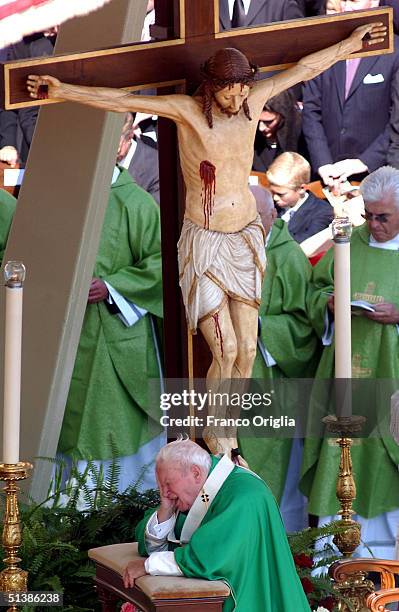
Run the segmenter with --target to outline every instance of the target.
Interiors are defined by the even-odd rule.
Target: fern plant
[[[64,605],[62,610],[74,612],[94,612],[100,609],[93,586],[94,566],[88,559],[87,552],[90,548],[125,541],[133,540],[135,527],[148,508],[159,504],[159,494],[155,491],[139,492],[137,482],[122,493],[117,492],[120,470],[119,462],[115,458],[106,470],[89,461],[83,473],[79,472],[76,462],[72,463],[69,480],[63,485],[66,463],[61,460],[51,460],[55,465],[54,475],[46,500],[38,505],[32,499],[20,507],[23,541],[20,551],[21,566],[29,572],[28,584],[29,590],[64,592]],[[48,608],[24,606],[23,612],[47,612]]]

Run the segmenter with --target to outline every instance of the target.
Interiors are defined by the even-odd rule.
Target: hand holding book
[[[366,311],[362,314],[368,318],[376,322],[383,324],[399,324],[399,310],[394,304],[390,303],[381,303],[373,305],[375,312],[370,312]]]

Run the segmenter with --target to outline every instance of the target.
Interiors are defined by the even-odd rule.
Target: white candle
[[[25,276],[25,268],[21,262],[10,261],[6,264],[4,272],[6,287],[5,332],[4,386],[3,439],[3,463],[12,464],[19,462],[20,416],[21,374],[22,319],[23,283]]]
[[[333,222],[334,250],[334,317],[335,339],[335,379],[344,379],[336,384],[336,411],[338,417],[351,417],[351,380],[352,372],[351,327],[351,286],[350,263],[350,239],[352,226],[348,218],[336,218]]]

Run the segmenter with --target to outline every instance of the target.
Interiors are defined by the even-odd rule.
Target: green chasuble
[[[159,378],[159,374],[148,313],[131,327],[126,327],[117,315],[110,313],[104,302],[87,305],[58,448],[59,452],[76,455],[77,459],[109,459],[112,455],[110,443],[112,437],[120,457],[136,453],[138,448],[160,432],[148,423],[149,395],[149,379]],[[93,276],[103,279],[128,300],[158,317],[162,317],[162,288],[159,210],[153,198],[133,182],[128,172],[123,169],[116,182],[112,185]]]
[[[276,362],[275,366],[267,367],[258,349],[252,375],[253,379],[278,379],[284,377],[301,379],[313,377],[317,367],[319,341],[309,322],[306,307],[306,296],[312,272],[311,265],[299,245],[289,234],[286,223],[281,219],[277,219],[273,225],[266,249],[267,267],[262,289],[262,299],[259,311],[261,326],[260,339]],[[265,480],[279,501],[283,492],[290,453],[292,440],[279,437],[270,438],[248,437],[248,431],[243,430],[240,440],[240,447],[251,468]],[[283,415],[289,401],[298,410],[298,395],[288,388],[282,398],[283,388],[279,388],[280,404],[279,410]]]
[[[352,316],[352,378],[385,379],[368,384],[363,393],[364,402],[354,402],[354,413],[365,414],[372,429],[370,436],[353,441],[352,456],[357,493],[353,509],[367,519],[399,507],[399,447],[388,434],[390,396],[397,388],[399,377],[399,335],[397,326],[393,324],[381,324],[360,316]],[[353,231],[351,243],[351,283],[352,299],[363,300],[373,303],[384,302],[394,303],[399,309],[399,252],[369,246],[369,233],[366,223]],[[338,503],[335,497],[335,485],[339,463],[339,448],[330,441],[309,437],[305,441],[300,490],[309,498],[309,512],[319,516],[334,515],[338,509]],[[309,301],[309,313],[317,333],[322,336],[328,293],[333,291],[333,250],[332,248],[314,268],[314,291]],[[328,393],[329,383],[311,403],[310,421],[315,425],[326,413],[335,413],[335,407],[329,403]],[[334,344],[325,347],[316,375],[320,379],[332,379],[334,375]]]
[[[250,612],[309,612],[310,608],[297,574],[276,501],[265,483],[247,470],[235,467],[222,485],[199,526],[187,544],[174,548],[175,561],[186,577],[225,581],[230,587],[232,594],[223,605],[223,611]],[[147,556],[144,539],[145,527],[152,511],[137,525],[136,532],[140,554]],[[175,527],[175,536],[179,538],[186,514],[179,514]],[[212,470],[219,460],[212,456]]]
[[[0,265],[1,265],[3,258],[11,225],[16,205],[16,199],[10,194],[6,191],[0,188]]]

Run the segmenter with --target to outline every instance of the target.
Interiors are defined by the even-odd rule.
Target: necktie
[[[348,97],[350,89],[360,62],[360,58],[355,58],[346,61],[346,70],[345,93],[345,99]]]
[[[243,0],[236,0],[234,1],[233,12],[231,22],[231,26],[232,28],[241,27],[246,24],[245,23],[245,12],[244,7]]]

